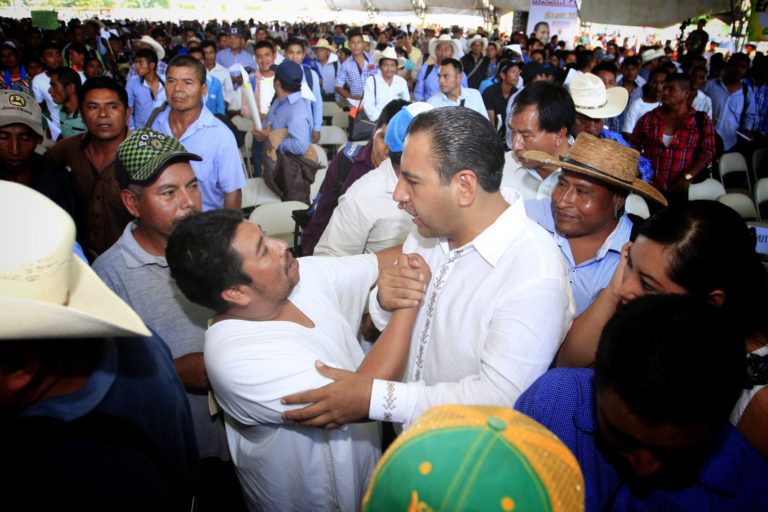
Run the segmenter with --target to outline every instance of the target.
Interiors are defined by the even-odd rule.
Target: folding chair
[[[740,153],[734,152],[722,154],[719,163],[719,167],[720,179],[727,191],[734,191],[734,189],[751,190],[751,183],[747,163],[745,159]]]
[[[650,215],[649,209],[645,200],[640,196],[636,194],[630,193],[625,202],[625,209],[628,214],[633,214],[643,219],[647,219]]]
[[[283,240],[287,243],[289,248],[294,248],[298,246],[299,231],[299,227],[292,217],[293,210],[304,210],[310,207],[306,204],[298,201],[286,201],[275,203],[263,204],[255,208],[249,217],[249,221],[259,225],[267,236]]]
[[[726,191],[722,183],[712,178],[708,178],[700,183],[690,184],[688,191],[688,200],[711,200],[715,201],[722,195],[726,194]]]
[[[340,147],[347,143],[348,139],[346,132],[341,128],[337,126],[321,126],[321,132],[320,139],[318,143],[321,146],[325,148],[330,160],[330,156],[336,153]]]
[[[742,193],[736,192],[734,193],[726,193],[717,200],[735,210],[745,221],[753,221],[758,219],[758,213],[752,198]]]
[[[329,164],[328,157],[324,149],[320,145],[316,144],[312,144],[318,157],[318,161],[322,167],[327,168]]]
[[[346,131],[349,126],[349,116],[347,112],[340,111],[336,113],[332,116],[332,120],[331,125],[339,127]]]
[[[755,189],[755,203],[757,207],[759,219],[762,222],[768,220],[768,177],[758,179]]]
[[[314,182],[310,186],[310,203],[314,202],[319,192],[322,183],[325,178],[327,171],[327,167],[323,167],[316,172]]]
[[[752,157],[752,165],[753,175],[756,181],[762,178],[768,178],[768,148],[762,148],[754,151]]]
[[[246,182],[246,186],[242,192],[242,209],[260,206],[260,205],[280,202],[281,200],[273,191],[269,189],[265,183],[263,178],[257,177],[259,178],[249,178]]]

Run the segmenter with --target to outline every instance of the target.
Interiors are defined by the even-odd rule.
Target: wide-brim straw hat
[[[165,57],[165,51],[163,47],[154,39],[151,36],[145,35],[138,40],[142,43],[149,45],[153,50],[156,54],[159,60],[163,60]]]
[[[655,59],[659,58],[666,57],[666,54],[663,49],[654,49],[653,48],[642,52],[641,56],[642,64],[645,64]]]
[[[467,41],[467,48],[471,49],[472,45],[477,42],[482,42],[483,46],[483,53],[485,52],[489,44],[489,42],[487,38],[482,36],[478,34],[477,34],[473,36]]]
[[[104,284],[91,268],[74,253],[75,226],[70,216],[51,200],[31,188],[8,181],[0,181],[0,230],[3,234],[6,246],[0,259],[0,340],[148,336],[150,332],[136,313]]]
[[[569,91],[574,103],[577,112],[594,119],[603,119],[618,116],[624,111],[629,98],[628,91],[623,87],[614,87],[607,89],[601,79],[592,73],[581,73],[572,79],[568,86]]]
[[[443,43],[447,43],[452,45],[453,49],[453,55],[455,56],[461,53],[461,49],[458,40],[453,39],[450,35],[446,34],[442,34],[437,38],[432,38],[429,43],[428,50],[429,55],[434,58],[436,48],[439,44]]]
[[[311,48],[315,49],[326,49],[331,51],[332,52],[336,51],[336,48],[335,48],[331,45],[327,39],[322,38],[317,41],[317,43]]]
[[[608,139],[600,139],[583,131],[571,147],[567,155],[559,158],[542,151],[526,151],[523,155],[525,159],[554,167],[557,167],[601,181],[615,187],[629,191],[666,206],[668,202],[657,189],[640,179],[638,168],[640,154],[635,150]]]
[[[391,47],[387,47],[384,51],[374,51],[373,58],[376,65],[378,67],[381,60],[387,59],[392,60],[397,62],[398,68],[402,68],[405,66],[406,60],[405,58],[398,56],[395,49]]]

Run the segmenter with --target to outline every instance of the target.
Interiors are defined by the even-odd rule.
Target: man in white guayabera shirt
[[[426,289],[418,280],[418,268],[398,265],[383,269],[376,288],[370,293],[369,310],[378,328],[386,324],[391,312],[423,298],[414,326],[404,382],[374,379],[327,366],[319,368],[320,373],[336,381],[324,387],[285,397],[288,404],[312,403],[303,409],[283,413],[285,418],[313,426],[341,424],[365,417],[408,424],[430,407],[445,403],[512,405],[524,390],[548,368],[572,320],[573,306],[561,256],[550,235],[526,217],[521,198],[516,192],[499,190],[505,153],[501,140],[485,117],[467,108],[446,107],[419,114],[411,121],[401,160],[401,174],[393,196],[412,217],[417,230],[409,235],[402,252],[421,254],[433,273]]]

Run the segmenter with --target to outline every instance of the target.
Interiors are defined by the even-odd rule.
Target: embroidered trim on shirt
[[[386,411],[383,416],[384,421],[392,421],[392,412],[396,407],[395,403],[398,398],[394,395],[395,389],[395,382],[386,382],[386,395],[383,397],[384,403],[382,407]]]

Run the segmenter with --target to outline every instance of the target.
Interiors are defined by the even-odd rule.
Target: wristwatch
[[[694,177],[695,176],[689,173],[685,173],[683,177],[684,177],[685,181],[692,181]]]

